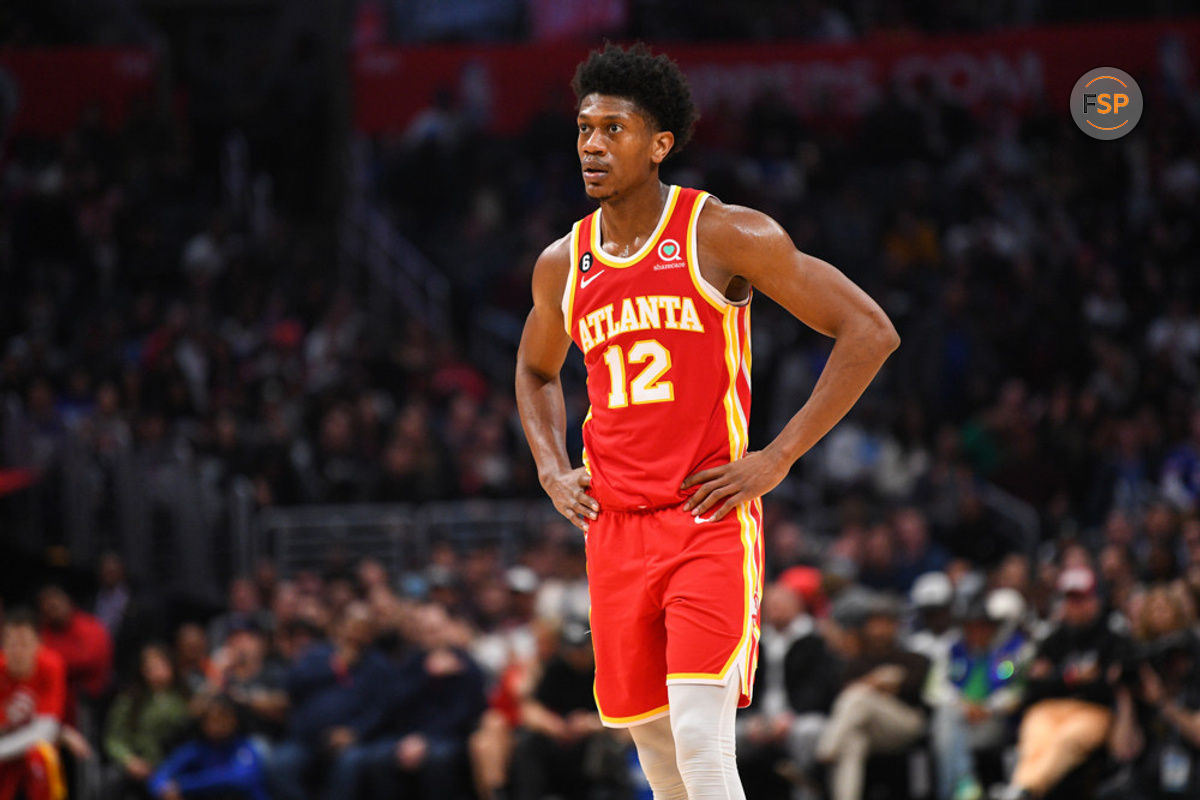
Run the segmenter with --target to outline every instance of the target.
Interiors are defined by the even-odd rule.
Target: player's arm
[[[516,400],[525,434],[537,466],[539,480],[560,513],[582,530],[587,531],[587,519],[595,519],[599,506],[586,491],[591,479],[584,468],[572,469],[566,449],[566,415],[560,373],[571,343],[566,331],[561,305],[563,291],[570,276],[569,239],[563,238],[548,247],[536,261],[532,280],[533,306],[526,320],[518,352],[515,381]]]
[[[765,214],[742,207],[724,205],[710,201],[701,214],[697,233],[701,268],[716,287],[748,281],[813,329],[835,339],[834,347],[808,401],[801,407],[775,439],[761,451],[749,453],[741,460],[689,476],[682,486],[700,485],[685,506],[698,516],[716,507],[714,518],[719,518],[740,504],[765,494],[781,482],[793,463],[829,432],[856,402],[889,355],[899,346],[899,337],[889,319],[877,303],[831,264],[797,250],[784,228]]]

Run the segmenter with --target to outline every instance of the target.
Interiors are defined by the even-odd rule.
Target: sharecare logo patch
[[[681,255],[681,249],[679,243],[673,239],[664,239],[658,246],[657,251],[659,258],[665,261],[673,261],[678,259]]]

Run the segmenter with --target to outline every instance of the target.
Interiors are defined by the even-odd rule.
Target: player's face
[[[600,201],[611,199],[655,176],[658,166],[670,151],[675,137],[668,131],[659,131],[650,119],[633,101],[626,98],[593,93],[582,98],[577,119],[578,127],[577,150],[581,164],[585,188],[589,197]]]
[[[11,624],[4,628],[2,644],[8,671],[14,677],[20,679],[27,678],[33,674],[36,663],[36,653],[38,645],[38,639],[36,631],[31,626],[16,624]]]

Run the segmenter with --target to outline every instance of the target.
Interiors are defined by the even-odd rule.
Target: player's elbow
[[[881,309],[870,315],[870,328],[868,336],[873,349],[877,351],[882,358],[886,358],[900,346],[900,337],[893,324]]]
[[[554,382],[558,376],[543,369],[540,369],[535,365],[518,357],[515,373],[515,384],[518,396],[523,392],[534,391],[541,387]]]

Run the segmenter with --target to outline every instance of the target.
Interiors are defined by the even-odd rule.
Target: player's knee
[[[673,729],[677,762],[681,767],[696,760],[710,758],[717,753],[718,744],[713,721],[703,719],[696,716],[682,715],[677,721],[673,720],[672,729]]]

